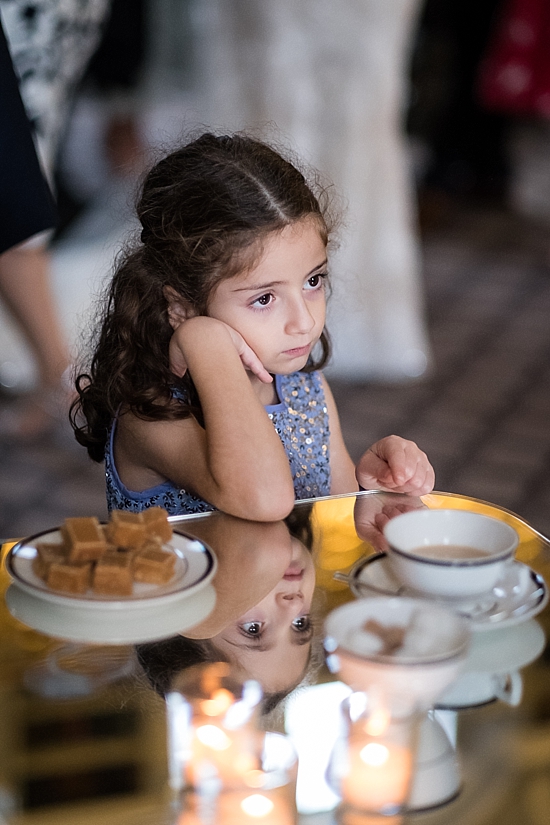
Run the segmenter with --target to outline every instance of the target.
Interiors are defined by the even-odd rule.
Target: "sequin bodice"
[[[299,372],[284,376],[276,376],[276,388],[281,403],[266,407],[268,415],[272,421],[288,456],[294,482],[295,495],[297,499],[316,497],[330,494],[329,440],[330,436],[328,414],[320,372],[308,373]]]
[[[298,372],[285,376],[276,376],[275,384],[279,402],[265,408],[282,442],[288,457],[294,482],[296,499],[312,498],[330,494],[329,420],[320,372],[306,373]],[[112,426],[106,447],[105,460],[107,503],[109,510],[120,509],[139,511],[155,505],[164,507],[170,515],[191,514],[213,510],[212,505],[178,487],[169,481],[140,492],[128,490],[119,478],[114,461],[113,446],[116,420]]]

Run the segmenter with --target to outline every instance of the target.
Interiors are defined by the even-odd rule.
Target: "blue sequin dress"
[[[329,445],[330,434],[328,414],[320,372],[309,373],[297,372],[285,376],[275,375],[275,386],[279,402],[265,408],[285,448],[293,477],[296,499],[302,499],[329,495],[331,483]],[[143,491],[131,491],[122,482],[115,467],[113,447],[116,424],[114,420],[106,446],[105,460],[107,503],[109,510],[118,509],[140,511],[152,506],[163,506],[170,515],[194,514],[215,509],[212,505],[167,481]]]

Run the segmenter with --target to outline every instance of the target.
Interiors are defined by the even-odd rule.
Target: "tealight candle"
[[[263,738],[256,724],[261,688],[255,681],[238,679],[227,663],[213,663],[194,666],[183,673],[176,679],[167,697],[167,702],[171,785],[176,791],[194,788],[207,795],[222,787],[241,786],[243,775],[260,767]]]
[[[328,773],[331,784],[342,799],[342,810],[391,816],[401,812],[406,804],[412,779],[419,719],[417,715],[394,719],[382,702],[374,703],[376,690],[370,697],[360,691],[349,695],[342,705],[343,719],[345,727],[333,750]]]
[[[187,784],[198,788],[204,776],[211,777],[215,774],[224,787],[240,785],[245,775],[261,767],[262,734],[254,729],[247,726],[234,730],[208,721],[204,724],[197,724],[192,738],[190,756],[186,765],[186,774]]]
[[[360,810],[392,813],[397,811],[405,804],[412,774],[413,757],[411,749],[405,746],[381,740],[352,738],[348,748],[349,771],[342,779],[342,793],[343,801]]]

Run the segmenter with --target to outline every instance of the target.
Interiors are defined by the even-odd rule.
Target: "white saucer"
[[[538,658],[544,649],[546,642],[544,630],[536,620],[528,619],[521,623],[506,627],[501,623],[494,627],[494,632],[490,634],[481,633],[473,635],[468,653],[462,667],[462,673],[474,672],[483,673],[502,673],[521,669]]]
[[[90,610],[87,604],[68,606],[45,601],[13,584],[7,589],[5,598],[9,611],[16,619],[46,635],[71,641],[104,644],[137,644],[167,638],[198,624],[212,612],[217,597],[214,587],[209,584],[189,596],[186,592],[180,594],[180,601],[171,601],[164,607],[156,606],[135,611]]]
[[[42,579],[37,577],[32,568],[37,541],[57,542],[61,540],[60,532],[56,530],[37,535],[16,544],[7,556],[6,563],[7,569],[13,580],[6,594],[6,602],[11,613],[16,619],[45,634],[72,641],[117,644],[133,644],[165,638],[190,628],[204,620],[215,607],[216,592],[210,583],[217,569],[217,561],[211,549],[204,543],[190,536],[174,532],[171,541],[164,546],[177,556],[174,576],[167,585],[135,584],[133,595],[128,597],[106,597],[89,592],[83,595],[64,594],[50,590]]]
[[[541,612],[548,602],[548,589],[542,577],[528,566],[514,560],[508,567],[505,578],[489,593],[471,600],[433,599],[401,584],[395,577],[385,554],[381,553],[362,560],[355,565],[349,576],[350,587],[355,596],[359,598],[368,594],[414,596],[433,600],[454,610],[469,620],[472,630],[483,631],[503,628],[521,623]]]

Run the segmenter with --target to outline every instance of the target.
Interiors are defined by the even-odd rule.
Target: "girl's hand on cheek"
[[[179,377],[183,377],[188,368],[188,360],[186,356],[186,350],[191,357],[191,347],[200,353],[202,351],[201,342],[205,340],[212,340],[212,335],[217,332],[220,340],[220,346],[227,346],[227,340],[225,336],[228,334],[236,350],[245,369],[253,373],[263,383],[272,383],[273,378],[267,371],[258,357],[239,332],[224,322],[205,316],[194,316],[178,325],[173,334],[169,344],[169,362],[171,371]],[[219,331],[223,331],[222,337],[219,336]]]
[[[393,492],[411,494],[419,496],[427,494],[433,490],[435,479],[434,471],[427,457],[414,442],[393,435],[376,442],[361,458],[356,469],[356,476],[360,485],[366,489],[374,489],[378,488]]]
[[[225,325],[229,332],[232,340],[236,348],[245,369],[251,372],[262,382],[267,384],[272,383],[273,379],[269,372],[265,368],[256,354],[246,342],[242,335],[229,325]]]

